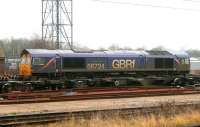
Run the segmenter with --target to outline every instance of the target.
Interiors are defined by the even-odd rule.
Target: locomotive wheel
[[[180,77],[182,78],[175,78],[174,83],[175,85],[180,86],[184,86],[192,84],[187,78]]]
[[[181,78],[176,78],[174,79],[174,83],[177,87],[178,86],[182,85],[182,81]]]
[[[115,80],[114,83],[115,87],[118,87],[120,85],[120,81],[119,80]]]
[[[88,86],[90,87],[94,87],[95,86],[95,82],[93,81],[87,81]]]
[[[87,88],[88,86],[86,82],[79,80],[75,82],[75,88]]]

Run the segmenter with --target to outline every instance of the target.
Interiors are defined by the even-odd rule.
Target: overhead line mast
[[[73,15],[72,10],[73,12],[72,4],[72,0],[42,0],[42,39],[48,41],[50,41],[56,43],[55,48],[58,49],[62,48],[67,44],[71,50],[72,48],[73,50]]]

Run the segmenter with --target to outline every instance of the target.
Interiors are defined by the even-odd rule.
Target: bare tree
[[[200,50],[192,49],[188,50],[187,49],[187,53],[192,57],[200,57]]]
[[[150,49],[156,51],[160,51],[167,50],[162,46],[157,46],[157,47]]]
[[[111,47],[110,45],[108,49],[111,50],[115,51],[116,50],[120,50],[121,48],[116,44],[112,44]]]

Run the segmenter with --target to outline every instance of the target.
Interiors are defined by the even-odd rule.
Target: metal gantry
[[[72,15],[73,7],[72,3],[73,4],[72,0],[42,0],[42,39],[48,41],[55,42],[56,44],[56,49],[58,49],[63,48],[66,44],[70,47],[69,48],[73,49],[73,13]]]

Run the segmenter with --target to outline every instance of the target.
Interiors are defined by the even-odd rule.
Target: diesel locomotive
[[[99,84],[106,84],[105,82],[109,83],[115,86],[118,86],[126,84],[129,82],[136,82],[145,83],[145,81],[149,81],[158,80],[165,83],[183,83],[181,79],[188,75],[190,71],[190,64],[189,55],[185,52],[156,51],[102,51],[80,52],[76,52],[69,50],[58,50],[36,49],[24,49],[21,54],[21,63],[19,69],[20,77],[25,77],[29,80],[42,81],[48,82],[48,84],[56,84],[56,82],[63,82],[65,88],[66,87],[95,86]]]

